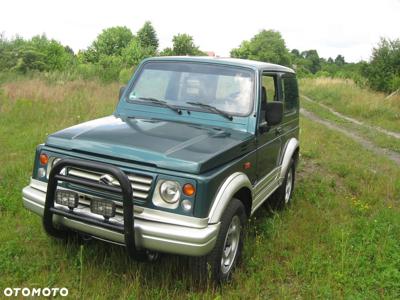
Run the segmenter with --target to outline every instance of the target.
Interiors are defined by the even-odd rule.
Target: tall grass
[[[65,70],[61,71],[54,70],[50,72],[43,72],[32,70],[28,71],[25,73],[21,73],[14,71],[0,71],[0,84],[8,82],[34,80],[38,79],[52,84],[56,84],[71,81],[97,81],[103,84],[118,82],[125,85],[131,77],[136,67],[128,68],[121,68],[120,66],[113,68],[105,69],[100,66],[92,64],[80,64],[82,65],[77,65]]]
[[[316,101],[320,102],[329,106],[335,110],[341,113],[380,127],[390,130],[400,132],[400,94],[387,98],[388,95],[381,93],[372,91],[358,86],[352,81],[348,79],[315,78],[313,79],[302,79],[299,84],[301,88],[300,92]]]
[[[190,259],[166,254],[158,263],[138,263],[127,258],[123,248],[97,241],[87,242],[83,247],[81,241],[73,237],[66,241],[57,241],[45,236],[40,218],[22,208],[21,190],[28,182],[31,171],[34,147],[45,139],[46,134],[81,121],[109,114],[113,111],[118,93],[118,84],[102,85],[98,83],[81,81],[51,85],[40,80],[3,84],[0,99],[0,162],[0,293],[6,287],[67,287],[71,298],[100,299],[237,299],[350,298],[355,299],[400,298],[400,209],[399,205],[400,183],[400,170],[385,158],[375,156],[350,139],[307,120],[301,120],[301,159],[293,205],[283,213],[271,215],[263,208],[251,219],[247,231],[243,263],[236,272],[232,282],[221,287],[201,286],[191,277]]]

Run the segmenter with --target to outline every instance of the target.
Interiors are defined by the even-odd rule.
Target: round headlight
[[[180,186],[177,182],[173,181],[164,181],[160,186],[160,194],[163,200],[168,203],[176,203],[180,198]]]

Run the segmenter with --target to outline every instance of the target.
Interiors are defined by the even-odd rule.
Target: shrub
[[[362,72],[367,79],[368,85],[375,90],[386,92],[392,92],[400,87],[399,81],[400,71],[400,39],[394,40],[381,39],[381,40],[377,47],[373,49],[372,57],[370,63],[363,65]]]
[[[127,84],[131,77],[132,77],[134,70],[134,68],[125,68],[121,70],[119,74],[119,82],[123,84]]]
[[[101,70],[99,74],[100,78],[103,82],[107,82],[116,81],[119,79],[119,75],[122,65],[122,58],[118,56],[113,56],[101,55],[99,61],[98,65],[100,66]]]

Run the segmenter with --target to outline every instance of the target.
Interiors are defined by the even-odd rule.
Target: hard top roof
[[[212,57],[206,56],[160,56],[158,57],[152,57],[145,60],[148,61],[160,60],[167,61],[181,61],[198,62],[213,63],[245,67],[249,67],[254,69],[272,71],[284,72],[295,73],[292,69],[287,67],[275,64],[257,61],[244,59],[232,58]]]

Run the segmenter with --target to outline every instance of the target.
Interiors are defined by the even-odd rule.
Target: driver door
[[[278,78],[277,74],[269,73],[263,73],[261,78],[259,96],[259,107],[257,145],[257,182],[262,182],[262,186],[267,186],[275,177],[273,171],[278,167],[278,159],[280,154],[282,143],[281,136],[279,132],[279,125],[270,127],[267,131],[264,126],[261,125],[265,124],[265,115],[266,103],[269,101],[279,101],[280,98],[278,94]]]

